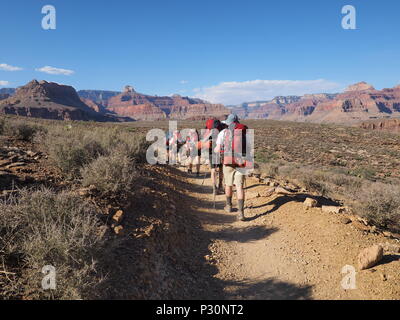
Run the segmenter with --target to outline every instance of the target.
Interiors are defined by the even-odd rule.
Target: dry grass
[[[125,154],[118,153],[114,153],[109,155],[99,157],[81,169],[82,183],[85,187],[92,185],[96,187],[96,189],[100,191],[103,196],[115,194],[121,195],[126,194],[130,194],[134,189],[134,183],[139,175],[132,164],[132,160]]]
[[[380,183],[365,183],[359,191],[358,197],[359,201],[356,207],[358,212],[359,212],[365,217],[376,225],[384,228],[395,229],[399,229],[400,225],[400,187],[397,185],[391,185]]]
[[[81,178],[81,173],[83,168],[100,157],[110,157],[114,154],[124,155],[129,158],[132,164],[144,162],[146,153],[147,145],[143,135],[129,133],[118,128],[96,127],[98,128],[86,128],[80,125],[56,125],[48,128],[48,132],[39,136],[37,142],[42,145],[43,149],[67,177],[72,178]]]
[[[0,131],[1,133],[19,140],[30,142],[32,141],[37,133],[45,131],[44,127],[22,120],[18,119],[8,120],[2,119],[0,126]]]
[[[101,224],[98,218],[96,209],[90,204],[68,192],[56,193],[48,189],[41,189],[36,191],[24,189],[14,196],[0,202],[0,248],[3,267],[16,274],[5,277],[1,280],[2,294],[3,298],[10,298],[27,297],[37,299],[80,299],[89,295],[103,279],[96,271],[96,261],[103,242],[103,235],[100,228]],[[40,272],[45,265],[53,265],[56,269],[57,290],[44,291],[41,287],[41,282],[44,275]]]

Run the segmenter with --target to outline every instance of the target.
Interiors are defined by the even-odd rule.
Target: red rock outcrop
[[[362,122],[360,125],[361,128],[371,130],[382,130],[387,131],[400,132],[400,119],[384,119],[380,120]]]
[[[371,85],[365,82],[361,82],[350,86],[343,93],[337,94],[308,94],[301,97],[294,96],[289,99],[282,99],[286,97],[278,97],[270,101],[250,103],[246,103],[236,106],[230,107],[231,111],[237,113],[241,118],[261,119],[259,118],[280,120],[299,121],[322,122],[353,123],[373,119],[377,119],[391,117],[400,117],[400,85],[390,89],[377,90]]]
[[[107,104],[107,110],[114,112],[119,115],[131,117],[136,120],[150,120],[177,119],[203,119],[212,116],[219,117],[230,113],[223,105],[214,104],[210,104],[198,99],[194,99],[177,95],[169,96],[151,96],[138,93],[130,86],[126,86],[123,92],[119,95],[110,98]]]
[[[48,119],[65,120],[76,120],[113,121],[119,121],[111,116],[103,115],[93,110],[84,103],[81,100],[73,87],[50,82],[33,80],[26,85],[17,89],[14,95],[4,100],[0,101],[0,113],[18,115],[30,117],[36,117]]]

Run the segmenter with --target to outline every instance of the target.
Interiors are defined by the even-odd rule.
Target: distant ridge
[[[348,87],[343,93],[331,94],[308,94],[301,96],[277,97],[269,101],[250,103],[243,103],[239,105],[229,107],[230,111],[236,113],[244,119],[271,119],[278,120],[338,123],[353,123],[372,119],[376,119],[392,117],[400,117],[400,85],[390,88],[381,90],[377,90],[371,85],[365,82],[360,82]]]
[[[80,98],[73,87],[45,81],[32,80],[32,81],[16,90],[14,95],[0,101],[0,112],[4,114],[9,114],[32,117],[61,120],[67,120],[120,121],[117,117],[102,114],[95,111],[85,104]]]

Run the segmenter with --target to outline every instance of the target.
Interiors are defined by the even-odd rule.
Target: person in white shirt
[[[237,194],[239,215],[238,216],[239,220],[244,221],[244,208],[245,192],[243,186],[245,177],[242,171],[238,169],[235,165],[227,165],[223,164],[223,172],[225,187],[226,202],[225,211],[228,212],[232,212],[232,203],[233,185],[235,185]],[[217,153],[221,152],[224,146],[226,134],[229,134],[228,130],[237,123],[239,123],[238,116],[234,114],[230,114],[226,120],[226,124],[228,125],[228,128],[221,131],[218,135],[216,143],[216,148],[213,150]]]

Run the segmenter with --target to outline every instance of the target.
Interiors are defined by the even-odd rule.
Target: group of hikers
[[[213,118],[206,121],[205,129],[200,137],[198,130],[194,129],[190,129],[185,135],[184,139],[179,131],[172,132],[167,139],[169,161],[175,163],[182,163],[188,167],[188,173],[193,173],[200,177],[200,170],[202,151],[208,154],[207,161],[211,169],[211,180],[213,188],[214,204],[216,195],[225,193],[226,199],[225,212],[233,212],[232,204],[233,186],[235,186],[237,195],[238,205],[238,220],[245,221],[244,208],[245,195],[244,186],[247,169],[251,167],[252,163],[247,140],[247,127],[239,122],[238,115],[231,114],[223,121]],[[176,149],[171,148],[176,145]]]

